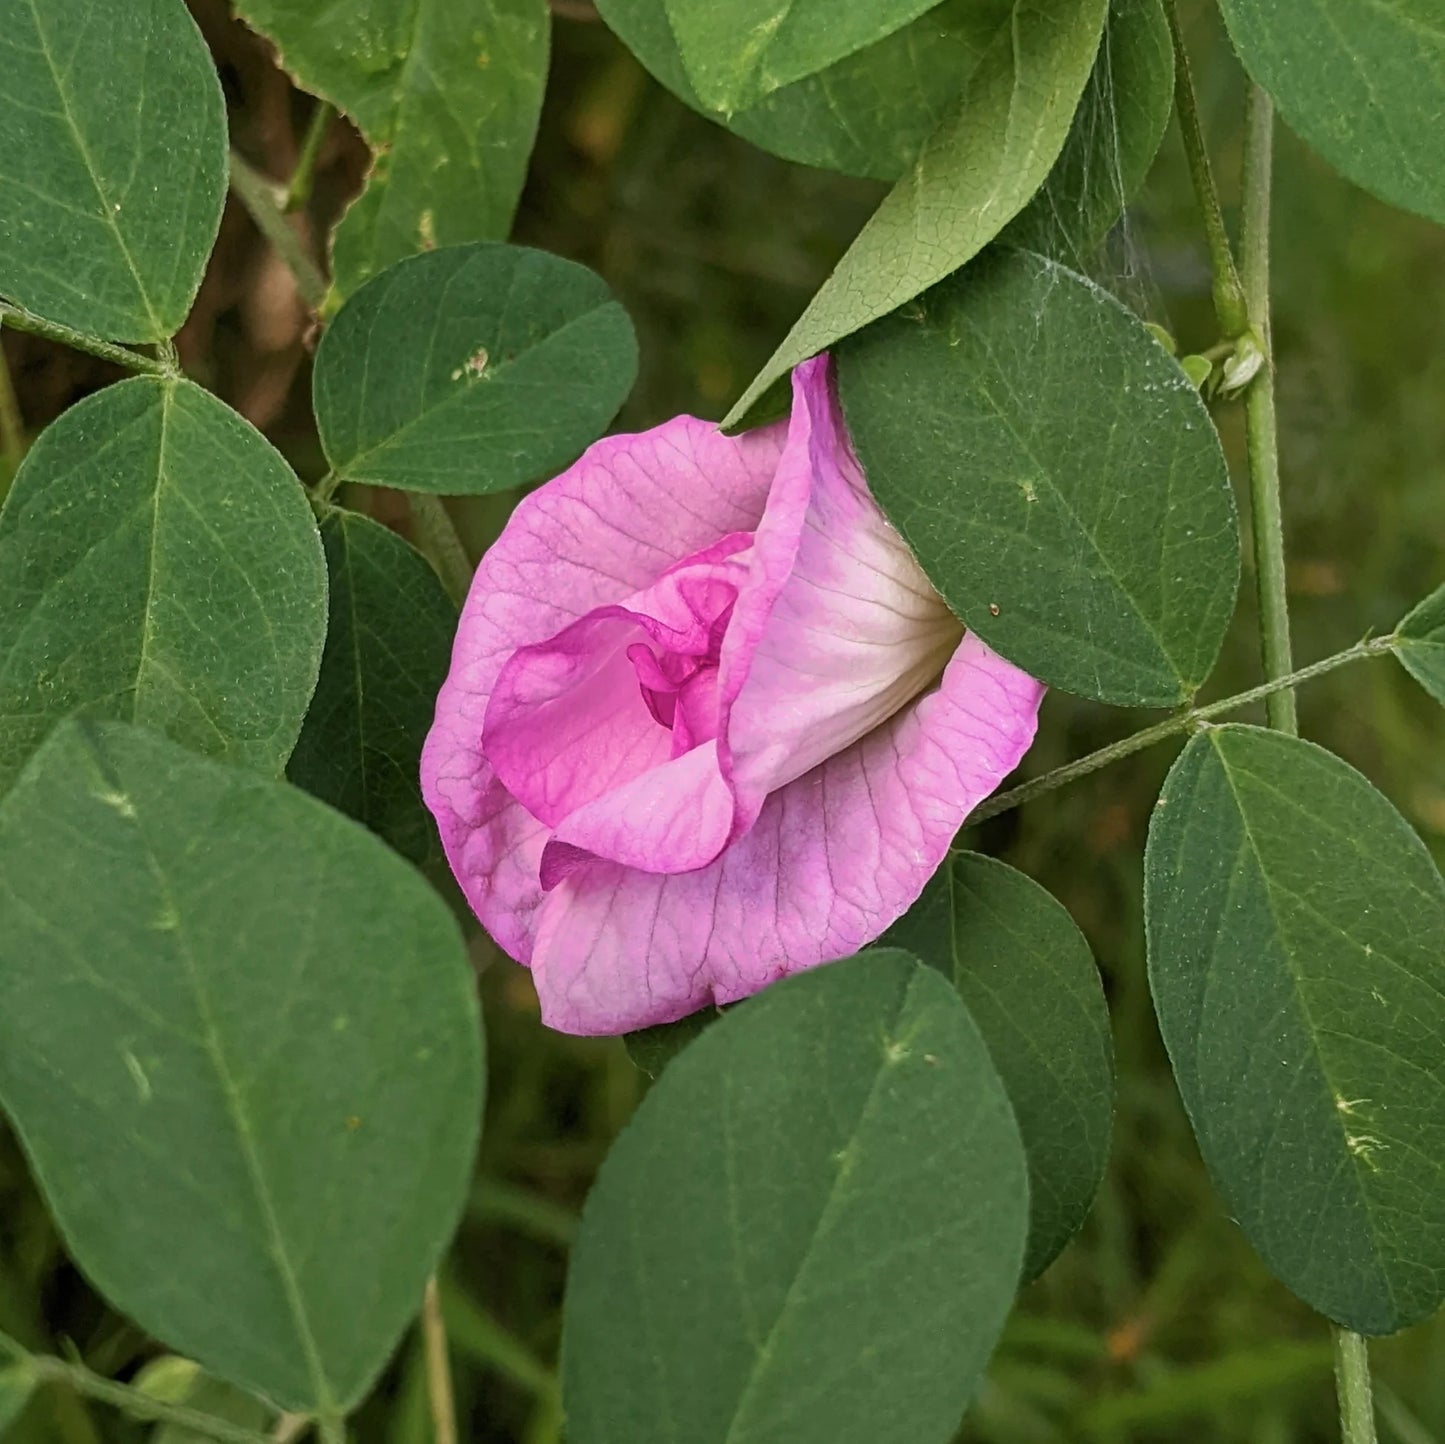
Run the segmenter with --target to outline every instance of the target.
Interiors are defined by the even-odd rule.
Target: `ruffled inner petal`
[[[537,819],[555,831],[543,854],[541,884],[545,890],[593,856],[666,873],[701,866],[726,845],[732,829],[732,797],[713,742],[719,727],[716,675],[720,649],[741,587],[747,583],[751,534],[733,533],[672,567],[657,582],[618,605],[598,608],[544,642],[518,649],[502,668],[489,701],[483,728],[483,752],[502,784]]]

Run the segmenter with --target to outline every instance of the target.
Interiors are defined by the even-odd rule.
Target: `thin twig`
[[[448,592],[459,605],[464,601],[470,588],[474,567],[463,545],[448,511],[440,497],[422,493],[409,493],[408,498],[418,548],[431,560]]]
[[[311,310],[319,310],[326,298],[329,288],[326,279],[308,253],[284,212],[285,190],[258,171],[233,150],[230,154],[230,186],[254,222],[294,277],[300,297]]]
[[[1202,723],[1260,700],[1266,701],[1299,685],[1354,661],[1390,651],[1398,639],[1393,636],[1366,640],[1282,678],[1277,678],[1247,691],[1178,714],[983,802],[966,820],[972,825],[1010,810],[1168,738],[1198,727]]]
[[[1253,542],[1265,678],[1280,678],[1292,670],[1280,484],[1269,300],[1270,271],[1269,258],[1270,196],[1272,172],[1272,101],[1260,87],[1251,84],[1246,96],[1244,186],[1241,220],[1243,274],[1251,327],[1265,347],[1265,361],[1245,395],[1246,432]],[[1293,735],[1297,730],[1297,713],[1292,690],[1274,695],[1266,706],[1270,726]]]
[[[433,1424],[435,1444],[457,1444],[456,1412],[445,1324],[442,1315],[436,1278],[428,1279],[424,1295],[422,1321],[428,1397]]]
[[[297,164],[287,188],[283,205],[284,211],[289,214],[302,210],[309,200],[316,167],[323,143],[338,111],[329,101],[318,100],[312,114],[301,146]]]
[[[15,330],[41,336],[137,372],[166,376],[178,375],[174,365],[41,317],[20,306],[0,300],[0,322]]]
[[[1176,108],[1190,176],[1202,215],[1211,261],[1214,306],[1222,333],[1231,339],[1241,336],[1248,328],[1250,318],[1245,293],[1227,233],[1204,137],[1184,38],[1174,0],[1165,6],[1174,43],[1176,80],[1175,93]]]

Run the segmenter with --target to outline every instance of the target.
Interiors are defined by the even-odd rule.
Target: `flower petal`
[[[711,423],[682,416],[642,435],[609,437],[593,445],[572,468],[522,501],[479,567],[462,614],[449,672],[420,764],[424,797],[436,818],[448,860],[472,908],[499,945],[522,962],[531,954],[533,915],[543,900],[537,872],[547,829],[510,796],[482,755],[482,732],[488,701],[502,665],[515,649],[546,640],[597,607],[615,603],[654,582],[667,567],[729,534],[757,526],[787,430],[783,422],[734,438],[722,436]]]
[[[657,874],[687,872],[710,864],[730,839],[734,812],[733,794],[719,768],[716,741],[709,741],[604,794],[567,817],[556,829],[541,858],[541,887],[549,891],[583,864],[600,859]]]
[[[963,628],[928,580],[906,544],[872,498],[851,447],[823,361],[796,369],[794,415],[807,419],[790,434],[788,446],[804,445],[810,486],[791,569],[752,648],[746,679],[732,701],[727,733],[733,782],[741,795],[764,796],[861,739],[935,681],[962,638]]]
[[[970,811],[1012,770],[1032,739],[1043,687],[968,633],[948,665],[940,685],[853,746],[769,796],[753,828],[705,869],[660,877],[611,864],[591,864],[560,881],[537,914],[532,966],[545,1022],[566,1033],[610,1034],[672,1020],[708,1004],[744,997],[779,977],[852,952],[874,939],[914,902]]]

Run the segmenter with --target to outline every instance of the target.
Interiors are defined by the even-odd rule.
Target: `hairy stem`
[[[311,310],[318,310],[326,298],[329,289],[327,281],[307,251],[283,211],[285,191],[247,162],[233,150],[230,154],[230,186],[254,222],[294,277],[300,297]]]
[[[428,1399],[432,1418],[435,1444],[457,1444],[458,1439],[454,1396],[445,1325],[443,1320],[437,1283],[434,1276],[427,1283],[424,1296],[422,1318]]]
[[[408,497],[417,547],[431,560],[449,594],[460,605],[465,599],[470,588],[474,569],[444,503],[439,497],[422,493],[410,493]]]
[[[1269,242],[1273,120],[1271,99],[1259,86],[1251,85],[1246,99],[1244,183],[1241,230],[1245,289],[1251,324],[1266,349],[1266,362],[1250,385],[1245,400],[1248,465],[1254,551],[1264,671],[1267,680],[1282,677],[1292,669],[1281,503],[1269,305]],[[1296,705],[1292,690],[1272,696],[1266,707],[1270,726],[1292,735],[1297,733]]]
[[[1223,335],[1234,339],[1245,333],[1252,318],[1247,304],[1246,290],[1236,265],[1225,225],[1202,128],[1188,57],[1175,2],[1170,0],[1166,6],[1175,52],[1175,104],[1190,176],[1202,216],[1211,260],[1214,308]]]
[[[1261,700],[1266,702],[1301,684],[1353,662],[1390,651],[1398,640],[1394,635],[1367,640],[1288,675],[1276,678],[1247,691],[1185,711],[982,802],[967,819],[971,825],[1012,809],[1166,739],[1188,731],[1214,718]]]
[[[1376,1444],[1377,1437],[1375,1428],[1371,1380],[1366,1341],[1360,1335],[1338,1326],[1334,1326],[1334,1350],[1335,1370],[1341,1425],[1341,1444]]]
[[[322,146],[337,112],[330,102],[318,100],[309,122],[301,146],[297,165],[286,190],[283,208],[287,214],[302,210],[309,200],[316,166]]]
[[[19,331],[40,336],[137,372],[168,376],[178,374],[176,366],[38,316],[9,302],[0,301],[0,323]]]

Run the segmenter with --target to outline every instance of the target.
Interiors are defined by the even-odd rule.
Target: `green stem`
[[[39,1383],[59,1383],[79,1394],[111,1405],[135,1419],[171,1424],[225,1444],[272,1444],[267,1435],[231,1424],[201,1411],[160,1400],[127,1385],[117,1383],[94,1373],[83,1365],[50,1356],[33,1355],[7,1336],[0,1335],[0,1353],[28,1366]]]
[[[309,201],[315,169],[322,145],[336,115],[335,107],[325,100],[319,100],[313,111],[301,146],[297,165],[286,191],[283,208],[288,214],[301,210]]]
[[[1222,333],[1229,338],[1241,337],[1249,327],[1250,315],[1246,300],[1246,290],[1235,263],[1204,138],[1185,42],[1174,0],[1165,5],[1174,44],[1175,60],[1175,103],[1189,171],[1202,216],[1211,259],[1214,307]]]
[[[38,316],[9,302],[0,301],[0,322],[16,330],[39,336],[96,356],[133,371],[164,376],[177,375],[175,366]]]
[[[1366,1342],[1360,1335],[1338,1326],[1334,1326],[1334,1360],[1341,1425],[1341,1444],[1376,1444],[1377,1437],[1375,1429],[1370,1370]]]
[[[298,292],[309,309],[318,310],[327,296],[328,282],[308,253],[283,211],[285,192],[233,150],[230,154],[230,186],[258,228],[294,277]]]
[[[347,1438],[344,1420],[336,1418],[324,1418],[318,1421],[319,1438],[322,1444],[347,1444]]]
[[[1251,83],[1246,97],[1244,183],[1241,227],[1244,282],[1251,326],[1266,348],[1265,362],[1246,394],[1246,433],[1254,552],[1265,678],[1280,678],[1292,669],[1279,471],[1269,299],[1270,272],[1269,245],[1273,113],[1272,102],[1264,91]],[[1292,735],[1298,731],[1294,694],[1287,691],[1274,696],[1266,706],[1269,726]]]
[[[1246,436],[1263,665],[1267,680],[1285,679],[1292,664],[1279,466],[1270,309],[1270,228],[1273,143],[1273,104],[1266,91],[1251,82],[1246,94],[1241,231],[1243,277],[1250,324],[1265,349],[1265,363],[1250,385],[1246,397]],[[1376,1444],[1367,1346],[1358,1334],[1332,1324],[1342,1444]],[[1290,736],[1298,733],[1296,701],[1292,688],[1273,695],[1266,703],[1269,726]]]
[[[17,470],[25,455],[26,443],[24,424],[8,365],[0,346],[0,452],[12,473]],[[0,331],[4,322],[0,321]]]
[[[418,547],[431,560],[448,592],[459,605],[464,601],[470,588],[474,569],[444,503],[439,497],[422,493],[410,493],[408,497]]]
[[[1209,720],[1263,699],[1268,707],[1269,700],[1305,682],[1328,673],[1357,660],[1389,652],[1398,641],[1394,635],[1367,640],[1288,675],[1271,680],[1245,692],[1182,712],[1012,789],[986,800],[968,817],[968,824],[975,824],[1016,807],[1166,739],[1192,729]]]

